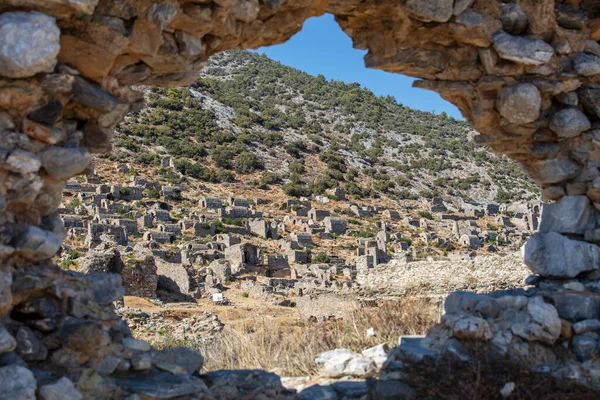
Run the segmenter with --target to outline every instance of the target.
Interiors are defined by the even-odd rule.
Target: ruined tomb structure
[[[458,293],[448,297],[444,318],[418,346],[424,355],[459,349],[460,340],[471,339],[490,345],[490,351],[508,354],[543,367],[552,375],[574,377],[593,385],[600,369],[598,354],[600,238],[597,222],[600,206],[600,44],[600,6],[594,1],[521,0],[517,2],[490,0],[206,0],[200,1],[166,0],[0,0],[0,307],[0,387],[7,398],[33,399],[36,391],[68,393],[71,398],[121,399],[138,393],[141,398],[203,397],[208,398],[294,398],[271,373],[238,371],[197,376],[203,357],[189,349],[152,351],[146,343],[132,338],[129,328],[115,316],[111,303],[123,294],[119,275],[98,273],[85,275],[59,269],[50,260],[58,250],[66,232],[56,211],[66,179],[90,172],[91,153],[109,152],[114,128],[128,112],[142,109],[142,94],[132,89],[134,85],[182,85],[192,83],[210,55],[235,47],[252,48],[284,42],[300,29],[306,18],[331,12],[358,49],[367,50],[366,66],[421,78],[415,86],[435,91],[458,107],[478,133],[477,141],[520,162],[554,204],[544,208],[539,229],[524,248],[525,260],[537,276],[529,280],[536,288],[479,295]],[[395,379],[400,363],[389,362],[381,379]],[[390,358],[405,359],[410,350],[395,350]],[[557,349],[567,350],[566,356],[556,358]]]

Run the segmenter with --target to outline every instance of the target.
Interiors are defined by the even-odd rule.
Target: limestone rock
[[[27,135],[31,137],[53,145],[58,143],[66,139],[66,131],[59,129],[43,124],[34,122],[26,118],[23,122],[23,130]]]
[[[124,338],[122,343],[124,347],[130,349],[130,350],[139,351],[145,352],[150,350],[150,346],[146,341],[138,339],[132,338]]]
[[[551,130],[555,132],[560,138],[568,138],[575,137],[588,130],[591,129],[591,124],[588,118],[580,111],[576,108],[572,107],[573,108],[566,108],[558,112],[553,116],[549,126]]]
[[[578,97],[586,112],[587,112],[600,118],[600,87],[590,86],[584,86],[577,91]]]
[[[41,166],[41,162],[38,156],[29,152],[24,151],[19,149],[16,149],[10,153],[6,159],[6,165],[9,170],[22,174],[33,173],[37,172]]]
[[[530,299],[527,306],[527,310],[529,322],[520,322],[513,325],[511,329],[514,334],[528,341],[540,341],[549,344],[553,344],[560,337],[561,331],[561,322],[556,308],[549,304],[544,302],[543,298],[538,296]]]
[[[0,326],[0,354],[12,351],[16,348],[17,343],[14,337],[1,325]]]
[[[516,124],[530,123],[538,119],[540,112],[542,100],[540,92],[535,85],[527,83],[524,83],[511,86],[507,86],[503,88],[500,100],[500,114],[509,121]]]
[[[585,76],[591,76],[595,75],[600,74],[600,60],[597,56],[585,53],[578,53],[575,58],[573,62],[574,70],[579,74]]]
[[[80,77],[75,77],[73,84],[73,88],[71,96],[71,99],[86,106],[90,107],[102,113],[109,113],[116,107],[118,103],[116,99],[111,95],[97,86]]]
[[[231,278],[231,264],[229,260],[223,259],[219,259],[212,262],[208,267],[221,282],[229,282]]]
[[[53,18],[39,12],[6,12],[0,15],[0,62],[1,66],[0,75],[12,78],[22,78],[29,77],[41,72],[52,72],[56,64],[60,47],[59,43],[60,31]]]
[[[590,332],[595,332],[600,331],[600,320],[596,319],[588,319],[586,320],[580,321],[572,325],[573,330],[577,334],[582,334]]]
[[[454,5],[453,14],[456,16],[460,15],[468,9],[473,4],[474,0],[455,0]]]
[[[577,356],[581,360],[585,360],[590,358],[596,354],[598,346],[598,340],[594,337],[590,335],[577,335],[572,338],[571,347],[573,351]]]
[[[527,29],[528,23],[528,18],[526,13],[521,8],[518,3],[506,3],[501,6],[502,10],[501,20],[504,31],[514,35],[518,35],[522,33]]]
[[[537,162],[529,169],[530,173],[533,178],[543,184],[551,184],[560,183],[579,176],[581,168],[578,164],[570,160],[559,158],[551,158]]]
[[[83,397],[79,391],[75,387],[71,381],[67,377],[63,377],[54,383],[42,386],[39,390],[39,394],[42,400],[81,400]]]
[[[547,43],[542,40],[513,36],[503,31],[499,31],[493,37],[494,43],[494,47],[500,57],[504,59],[527,65],[541,65],[547,63],[551,59],[554,54],[554,49]]]
[[[0,368],[0,385],[1,391],[0,396],[5,399],[16,400],[35,400],[36,398],[35,393],[37,384],[33,374],[29,369],[13,364]]]
[[[117,380],[117,384],[124,389],[142,396],[140,398],[162,399],[205,397],[207,390],[206,384],[200,379],[193,376],[182,374],[175,375],[154,370],[149,373],[130,374],[122,379]]]
[[[17,242],[16,246],[20,254],[25,258],[32,261],[39,261],[48,259],[55,255],[59,249],[61,244],[60,237],[53,233],[31,225],[28,229]]]
[[[570,29],[580,30],[584,28],[587,19],[587,15],[584,11],[567,4],[556,4],[556,11],[557,21],[559,25],[565,28]]]
[[[160,370],[167,370],[174,367],[180,368],[184,373],[193,374],[198,372],[203,365],[204,359],[201,354],[191,349],[185,348],[176,348],[174,349],[168,349],[157,351],[152,354],[152,361]]]
[[[91,162],[91,154],[84,148],[68,148],[55,146],[51,146],[43,150],[40,155],[42,166],[47,173],[53,178],[57,180],[64,180],[74,176],[86,170],[89,166]]]
[[[594,229],[596,224],[595,215],[595,211],[587,196],[564,196],[558,202],[550,204],[545,204],[542,208],[542,214],[538,232],[544,233],[555,232],[566,234],[576,234],[583,235],[586,231]]]
[[[489,324],[485,319],[463,313],[458,314],[445,314],[442,318],[442,323],[449,327],[452,331],[452,335],[457,339],[470,340],[475,340],[488,341],[492,339],[492,333]]]
[[[359,354],[354,353],[347,349],[336,349],[320,354],[315,360],[316,363],[323,366],[324,375],[328,377],[336,378],[344,376],[368,376],[377,372],[377,367],[374,361],[370,358],[365,357]]]
[[[470,27],[475,27],[483,25],[484,21],[482,15],[471,10],[468,10],[456,17],[455,21],[456,23]]]
[[[600,246],[582,241],[574,240],[555,232],[549,233],[535,233],[528,242],[524,245],[522,250],[525,264],[535,273],[544,276],[563,278],[572,278],[577,276],[580,272],[591,271],[600,268]]]
[[[427,22],[447,22],[453,15],[454,0],[408,0],[406,4],[407,7],[415,18]]]

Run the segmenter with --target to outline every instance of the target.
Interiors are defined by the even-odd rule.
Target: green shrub
[[[264,168],[264,164],[254,153],[246,151],[238,155],[235,160],[234,167],[236,172],[240,174],[249,174]]]

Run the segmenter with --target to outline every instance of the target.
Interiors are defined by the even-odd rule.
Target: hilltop
[[[104,157],[109,161],[128,162],[141,172],[157,174],[170,184],[178,184],[182,178],[165,169],[158,168],[165,152],[174,157],[176,169],[186,178],[216,184],[227,182],[242,182],[249,188],[281,190],[288,196],[320,195],[330,188],[343,187],[352,199],[384,197],[393,200],[417,200],[421,198],[441,197],[452,203],[462,200],[480,202],[514,202],[538,197],[539,191],[514,162],[477,145],[473,139],[477,134],[463,121],[441,114],[437,115],[403,106],[392,97],[378,97],[358,84],[327,80],[321,75],[316,77],[283,65],[263,55],[240,50],[235,50],[212,57],[208,66],[193,85],[183,88],[144,88],[147,106],[142,112],[130,114],[117,130],[116,151]]]

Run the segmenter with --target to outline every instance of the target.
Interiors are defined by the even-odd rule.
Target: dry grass
[[[338,348],[346,348],[359,352],[367,348],[383,343],[393,346],[397,345],[399,335],[423,334],[427,328],[439,320],[441,309],[425,300],[407,300],[396,302],[384,302],[375,307],[363,307],[357,306],[342,319],[318,323],[305,323],[298,321],[294,323],[278,323],[264,319],[247,320],[240,326],[228,327],[213,341],[205,343],[190,341],[183,343],[169,342],[168,347],[180,345],[196,348],[205,356],[204,370],[233,369],[261,369],[275,372],[283,376],[303,376],[319,374],[314,360],[322,352]],[[375,328],[376,335],[368,338],[366,333],[369,328]]]

